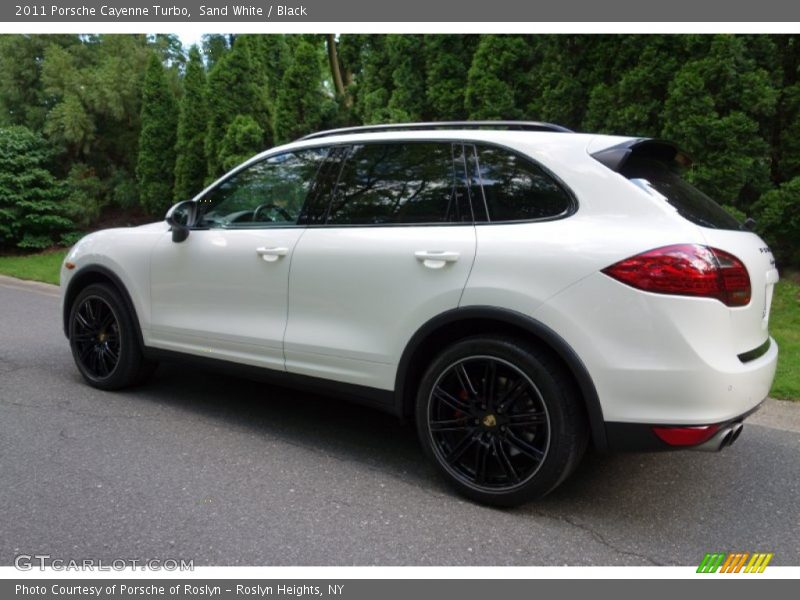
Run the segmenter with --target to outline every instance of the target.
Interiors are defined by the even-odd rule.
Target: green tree
[[[428,109],[432,118],[439,120],[461,120],[467,117],[465,110],[465,92],[468,72],[477,43],[477,36],[465,35],[436,35],[425,35],[423,46],[426,66],[426,87],[425,92]]]
[[[466,110],[470,119],[522,119],[525,115],[524,109],[527,92],[526,80],[530,57],[530,49],[525,39],[517,35],[485,35],[480,39],[468,73],[465,101]]]
[[[781,265],[796,266],[800,265],[800,195],[800,175],[782,185],[764,194],[752,207],[751,214],[756,219],[756,229],[769,244]]]
[[[425,69],[425,56],[423,50],[423,36],[410,34],[394,34],[388,36],[387,42],[388,56],[391,69],[393,86],[388,105],[390,119],[395,122],[409,122],[425,120],[427,114],[426,84]]]
[[[295,45],[293,52],[293,60],[285,72],[277,98],[275,110],[274,129],[277,143],[284,143],[319,129],[323,124],[333,119],[336,111],[336,105],[333,98],[325,94],[322,84],[322,48],[303,38]]]
[[[774,116],[777,94],[768,72],[759,66],[748,53],[743,39],[728,35],[716,35],[712,40],[707,53],[685,63],[677,73],[670,84],[664,110],[664,136],[677,142],[699,159],[689,176],[697,185],[722,204],[728,204],[745,211],[756,198],[770,187],[769,145],[766,138],[767,123]]]
[[[160,215],[172,203],[175,165],[175,151],[177,120],[177,105],[166,79],[164,68],[157,54],[152,54],[147,68],[143,91],[138,160],[136,170],[140,193],[140,204],[149,215]]]
[[[269,123],[269,113],[263,89],[259,89],[258,78],[254,78],[250,44],[245,36],[237,36],[230,51],[224,54],[209,72],[207,87],[208,127],[205,143],[205,148],[208,165],[208,179],[213,179],[223,173],[223,167],[220,158],[220,145],[230,124],[237,115],[251,115],[258,124]]]
[[[264,134],[263,130],[255,120],[250,115],[238,115],[229,126],[220,146],[220,160],[225,171],[230,170],[264,149],[261,146]]]
[[[357,80],[356,101],[355,111],[362,122],[366,124],[385,122],[389,120],[389,111],[388,106],[393,88],[392,72],[389,68],[389,54],[387,49],[386,36],[376,35],[370,35],[361,37],[360,52],[361,71]]]
[[[206,176],[205,137],[207,129],[207,115],[205,91],[206,85],[206,74],[198,47],[194,46],[190,49],[183,87],[183,96],[181,100],[177,128],[174,195],[176,201],[188,199],[202,189]]]
[[[42,136],[23,126],[14,126],[0,129],[0,247],[45,248],[53,244],[59,234],[71,226],[70,220],[64,217],[61,202],[63,195],[63,188],[47,168],[51,155],[49,145]]]
[[[664,126],[663,104],[669,87],[677,72],[688,58],[687,48],[683,37],[671,35],[645,35],[616,40],[616,46],[625,45],[628,55],[634,57],[628,64],[619,65],[608,73],[598,74],[598,79],[590,88],[587,110],[583,122],[583,130],[646,136],[659,136]],[[618,55],[615,49],[606,44],[604,54],[610,59],[612,55]]]

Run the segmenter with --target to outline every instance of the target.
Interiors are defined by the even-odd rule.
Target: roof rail
[[[307,140],[344,134],[357,133],[369,133],[393,131],[415,130],[450,129],[503,129],[525,131],[571,132],[573,131],[567,128],[556,124],[534,121],[521,121],[484,120],[480,121],[454,121],[432,122],[400,123],[392,124],[359,126],[333,129],[314,133],[304,136],[299,140]]]

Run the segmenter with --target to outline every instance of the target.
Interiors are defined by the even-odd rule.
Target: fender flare
[[[91,280],[91,275],[97,275],[110,281],[119,293],[136,326],[137,338],[141,349],[145,349],[141,327],[137,312],[129,293],[123,282],[113,271],[106,267],[98,264],[90,264],[82,267],[73,275],[64,293],[63,313],[62,315],[64,335],[69,337],[69,316],[71,309],[71,303],[66,300],[77,296],[79,287],[84,287],[82,284],[87,278]]]
[[[604,417],[595,385],[584,363],[568,343],[558,334],[548,326],[529,316],[512,310],[488,306],[468,306],[450,310],[432,318],[416,331],[407,344],[399,361],[395,384],[397,411],[402,415],[405,410],[406,382],[415,355],[429,337],[444,326],[475,320],[488,320],[502,323],[520,330],[541,341],[563,361],[576,381],[584,402],[595,447],[604,452],[607,448],[607,442]]]

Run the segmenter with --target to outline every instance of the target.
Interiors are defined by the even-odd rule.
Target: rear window
[[[719,229],[737,230],[741,229],[741,224],[718,204],[705,194],[681,178],[677,165],[673,167],[663,161],[658,160],[633,154],[626,161],[620,172],[629,179],[645,180],[649,185],[666,198],[670,205],[674,207],[680,215],[693,223],[705,227]]]

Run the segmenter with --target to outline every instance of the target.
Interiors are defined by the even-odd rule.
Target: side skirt
[[[394,390],[385,390],[341,382],[237,363],[220,359],[198,356],[167,350],[144,347],[143,352],[145,357],[151,360],[186,364],[210,369],[235,376],[258,381],[263,381],[270,384],[337,398],[373,408],[402,418],[402,412],[399,408]]]

